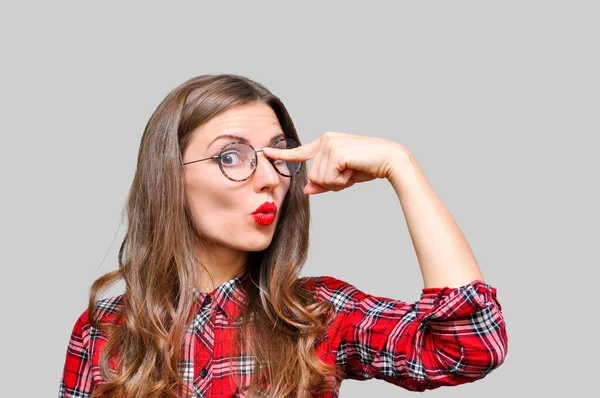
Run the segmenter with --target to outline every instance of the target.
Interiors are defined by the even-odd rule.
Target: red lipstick
[[[256,209],[252,214],[252,216],[257,223],[261,225],[270,225],[274,221],[277,210],[277,205],[273,202],[265,202]]]

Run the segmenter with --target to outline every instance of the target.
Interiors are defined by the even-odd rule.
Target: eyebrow
[[[207,150],[211,145],[217,141],[221,139],[226,138],[242,141],[242,142],[249,143],[249,140],[243,137],[231,134],[224,134],[217,137],[211,141],[207,147]],[[285,134],[283,133],[279,133],[279,134],[273,137],[270,142],[272,143],[277,140],[281,138],[285,138]]]

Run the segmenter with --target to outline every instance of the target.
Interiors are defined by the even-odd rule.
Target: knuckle
[[[328,143],[335,137],[336,133],[328,131],[329,132],[324,133],[323,136],[324,141],[326,144]]]
[[[337,147],[333,147],[331,150],[331,156],[332,156],[337,159],[339,159],[343,156],[343,152],[341,148]]]

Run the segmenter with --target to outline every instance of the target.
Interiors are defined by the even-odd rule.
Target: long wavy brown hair
[[[207,270],[196,258],[197,249],[211,251],[209,246],[193,224],[184,182],[183,155],[195,129],[221,113],[236,106],[257,103],[267,104],[273,109],[286,136],[300,142],[292,120],[281,100],[262,85],[245,77],[231,74],[197,76],[186,81],[168,94],[149,119],[140,144],[136,171],[126,204],[127,231],[118,254],[119,268],[96,279],[91,288],[88,309],[89,324],[109,336],[100,357],[100,370],[105,382],[99,385],[91,397],[179,397],[191,394],[185,387],[179,364],[185,330],[191,320],[190,314],[193,301],[193,287],[200,267]],[[307,257],[310,216],[309,200],[302,190],[308,180],[305,166],[291,178],[289,189],[281,207],[281,214],[271,244],[261,252],[249,252],[246,266],[252,282],[246,292],[247,298],[231,352],[242,350],[255,356],[251,384],[244,386],[247,396],[302,397],[335,389],[340,377],[334,366],[326,364],[317,357],[315,349],[333,315],[332,304],[317,299],[303,287],[298,275]],[[121,322],[105,323],[93,318],[94,310],[100,294],[120,279],[125,280],[122,308],[117,317]]]

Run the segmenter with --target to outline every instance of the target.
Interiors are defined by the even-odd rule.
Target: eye
[[[223,154],[220,159],[222,164],[226,166],[235,166],[238,161],[240,160],[238,152],[234,151],[230,151]]]

